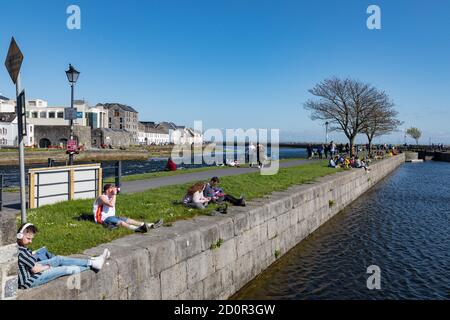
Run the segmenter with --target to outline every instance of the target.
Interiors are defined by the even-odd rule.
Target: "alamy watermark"
[[[381,23],[381,10],[380,6],[376,5],[370,5],[367,9],[367,14],[371,15],[367,18],[366,24],[368,29],[371,30],[379,30],[382,28]]]
[[[81,28],[81,10],[79,6],[77,5],[71,5],[67,7],[66,12],[69,15],[66,21],[66,25],[69,30],[80,30]]]
[[[256,165],[260,168],[261,175],[274,175],[278,173],[279,167],[279,129],[225,129],[225,131],[217,128],[210,128],[203,132],[203,125],[202,121],[194,121],[194,134],[203,133],[203,139],[195,139],[191,144],[187,143],[184,139],[182,130],[176,130],[171,132],[171,141],[175,143],[171,153],[172,160],[177,164],[236,165],[236,160],[239,165],[243,164]],[[235,144],[240,151],[236,152],[234,148]],[[207,145],[203,145],[203,141],[208,141]],[[267,154],[270,149],[270,156]]]
[[[381,270],[379,266],[375,265],[372,265],[367,268],[367,274],[371,274],[370,275],[367,280],[366,284],[368,289],[371,290],[381,290]]]

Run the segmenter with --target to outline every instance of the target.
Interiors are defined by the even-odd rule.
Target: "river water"
[[[234,299],[450,299],[450,163],[427,162],[420,164],[405,164],[328,222],[280,259],[259,277],[235,295]],[[381,290],[368,290],[367,279],[372,275],[367,273],[367,267],[375,265],[380,268]]]
[[[122,161],[122,174],[125,175],[137,174],[160,171],[164,170],[167,163],[167,158],[151,158],[145,161]],[[18,164],[14,166],[0,166],[0,174],[4,174],[4,183],[5,187],[18,186],[20,181],[19,175]],[[279,148],[279,159],[302,158],[306,157],[306,150],[301,148]],[[114,174],[114,170],[111,166],[115,166],[113,162],[103,162],[102,166],[109,168],[104,170],[106,176],[110,176]],[[208,166],[205,164],[181,164],[177,166],[180,169],[187,169]],[[237,151],[237,156],[243,156],[245,148],[239,147]],[[27,167],[26,170],[33,168],[47,167],[45,165],[33,165]],[[227,158],[231,159],[233,154],[233,149],[229,148]],[[58,163],[55,165],[66,165]],[[268,153],[270,156],[270,147]]]

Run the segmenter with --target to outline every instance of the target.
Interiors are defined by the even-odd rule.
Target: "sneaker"
[[[148,232],[148,228],[146,223],[144,223],[144,224],[135,230],[135,232],[140,233],[144,233]]]
[[[96,257],[91,259],[91,268],[95,271],[99,271],[101,270],[103,266],[105,261],[105,257],[102,255],[98,257]]]
[[[160,219],[158,220],[154,223],[151,224],[150,229],[155,229],[161,227],[163,225],[164,221],[163,219]]]
[[[109,250],[110,249],[105,249],[102,255],[103,255],[105,260],[108,260],[110,258],[111,254]]]
[[[245,207],[246,206],[246,202],[245,198],[242,197],[240,202],[240,206]]]

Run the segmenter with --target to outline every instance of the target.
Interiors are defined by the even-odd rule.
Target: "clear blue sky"
[[[325,136],[322,124],[311,121],[301,105],[310,97],[307,90],[320,80],[333,75],[353,77],[373,84],[387,91],[396,103],[405,127],[416,126],[424,130],[423,142],[450,142],[450,18],[450,2],[446,0],[422,1],[409,0],[381,1],[348,0],[322,1],[209,0],[203,1],[142,0],[114,1],[99,0],[79,1],[29,1],[2,1],[0,24],[0,59],[4,61],[11,36],[15,37],[25,55],[22,81],[29,98],[41,98],[53,105],[68,105],[70,98],[69,86],[64,73],[70,61],[82,72],[76,88],[76,98],[86,98],[92,105],[101,102],[121,102],[135,107],[140,113],[140,120],[157,121],[167,120],[191,126],[194,120],[203,120],[206,127],[224,128],[255,127],[282,129],[282,140],[320,140]],[[66,8],[71,4],[80,5],[82,12],[82,30],[69,31],[66,27]],[[366,9],[371,4],[380,5],[382,12],[382,30],[372,31],[366,28]],[[0,70],[0,92],[7,96],[14,96],[14,88],[2,63]],[[388,138],[394,143],[403,142],[403,133]]]

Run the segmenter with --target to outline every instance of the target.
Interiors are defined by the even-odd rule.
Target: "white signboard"
[[[80,199],[94,199],[101,193],[102,183],[102,171],[100,163],[92,165],[85,165],[73,166],[55,167],[29,170],[29,204],[30,208],[37,208],[44,205],[53,204],[59,202]]]

